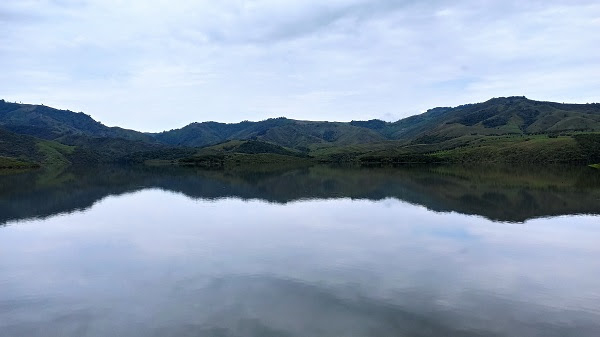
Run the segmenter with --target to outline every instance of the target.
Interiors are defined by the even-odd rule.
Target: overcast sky
[[[482,101],[498,96],[523,95],[533,99],[566,102],[600,102],[600,1],[517,1],[319,0],[188,1],[177,0],[0,0],[0,98],[85,112],[109,126],[118,125],[145,131],[156,131],[180,127],[193,121],[210,120],[232,122],[282,116],[299,119],[343,121],[378,118],[392,121],[438,106],[449,106]]]

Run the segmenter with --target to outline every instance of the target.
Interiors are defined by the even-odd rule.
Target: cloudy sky
[[[0,98],[86,112],[105,124],[151,131],[180,127],[190,122],[211,120],[233,122],[283,116],[299,119],[344,121],[377,118],[395,120],[437,106],[449,106],[482,101],[498,96],[523,95],[533,99],[572,102],[600,102],[600,3],[596,0],[587,1],[433,0],[289,0],[207,1],[170,0],[1,0],[0,5]]]

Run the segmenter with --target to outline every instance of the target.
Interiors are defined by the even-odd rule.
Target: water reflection
[[[449,213],[438,213],[391,198],[377,201],[344,199],[302,201],[280,204],[235,199],[197,200],[158,189],[106,198],[87,210],[41,220],[33,220],[0,229],[0,331],[9,336],[396,336],[597,336],[600,332],[600,257],[598,217],[590,216],[569,216],[528,221],[525,225],[498,223],[480,217]]]
[[[180,193],[195,199],[215,199],[233,197],[244,199],[257,199],[280,203],[306,199],[350,198],[376,200],[393,198],[424,206],[435,211],[480,215],[492,220],[512,222],[522,222],[532,218],[573,214],[600,214],[600,171],[585,167],[508,168],[504,167],[424,167],[359,169],[355,168],[336,168],[319,166],[277,171],[245,170],[211,171],[166,167],[161,168],[112,166],[86,170],[72,170],[57,173],[33,172],[17,175],[0,175],[0,224],[13,220],[41,217],[84,209],[106,197],[151,188],[157,188]]]

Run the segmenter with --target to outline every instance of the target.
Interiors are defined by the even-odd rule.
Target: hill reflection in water
[[[0,175],[0,225],[10,221],[49,216],[86,209],[105,197],[153,188],[180,193],[195,199],[239,198],[245,200],[256,199],[277,203],[286,203],[308,199],[344,198],[378,200],[392,198],[422,206],[437,212],[453,212],[482,216],[494,221],[523,222],[533,218],[577,214],[600,214],[600,171],[585,167],[548,167],[544,168],[518,167],[462,167],[452,166],[388,168],[347,168],[320,166],[272,170],[258,168],[214,171],[174,167],[138,167],[107,166],[89,170],[73,169],[62,172],[30,172],[18,174]]]

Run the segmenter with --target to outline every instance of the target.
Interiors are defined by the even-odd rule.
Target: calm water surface
[[[50,177],[37,174],[0,177],[0,209],[4,214],[0,229],[0,336],[600,336],[600,216],[600,192],[592,171],[533,173],[544,178],[532,184],[529,175],[503,171],[475,172],[437,170],[340,170],[312,168],[279,173],[169,172],[136,172],[116,170],[84,175],[68,172]]]

